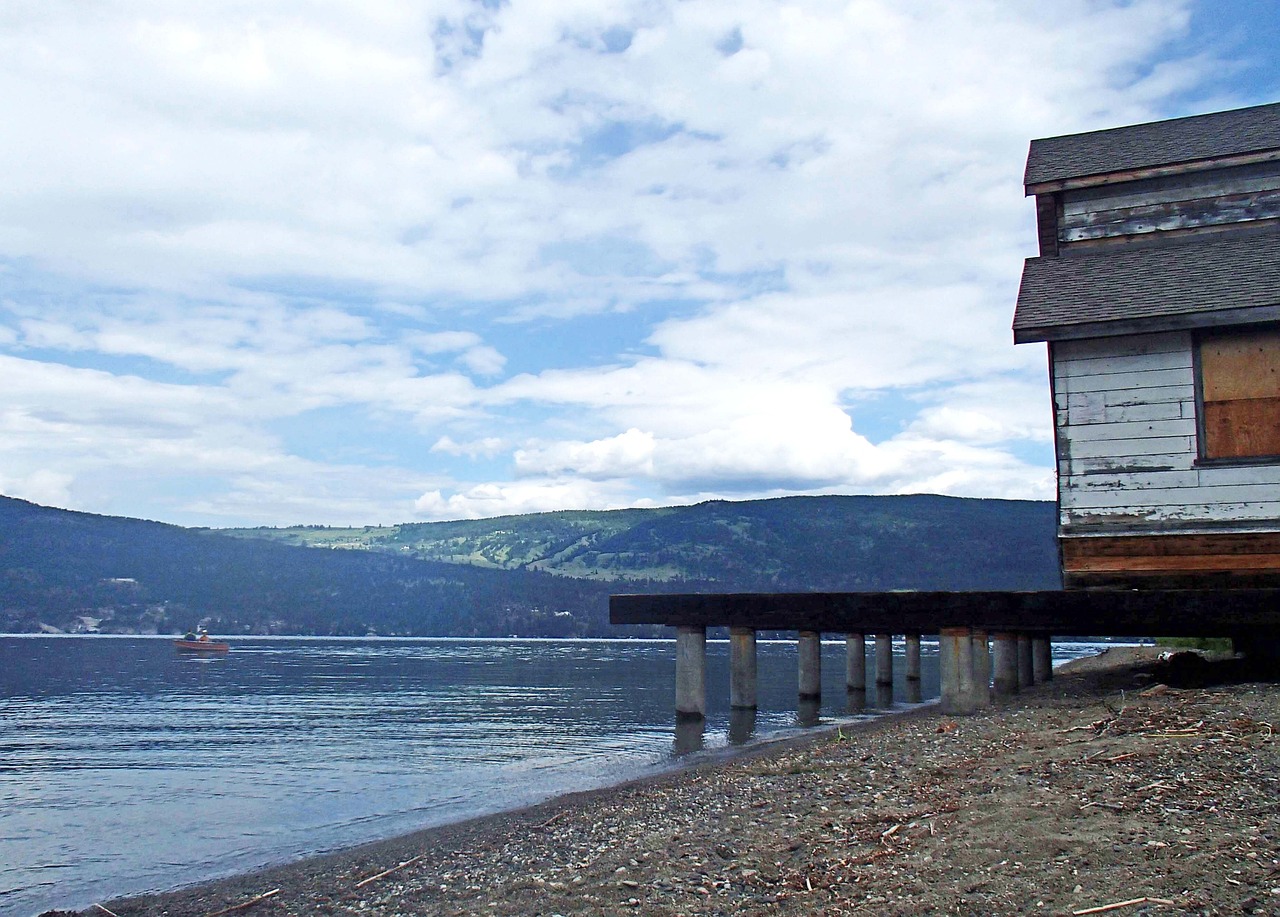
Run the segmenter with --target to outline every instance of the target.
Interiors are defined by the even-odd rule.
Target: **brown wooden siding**
[[[1228,582],[1244,585],[1280,585],[1280,532],[1255,532],[1175,535],[1061,538],[1064,580],[1069,588],[1104,586],[1216,587]]]
[[[1040,256],[1055,256],[1059,254],[1059,226],[1062,194],[1049,193],[1037,195],[1036,200],[1039,252]]]

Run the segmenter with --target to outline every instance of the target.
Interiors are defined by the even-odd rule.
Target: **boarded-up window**
[[[1236,459],[1280,456],[1280,329],[1264,328],[1206,336],[1199,341],[1199,361],[1203,414],[1201,456],[1208,459]]]

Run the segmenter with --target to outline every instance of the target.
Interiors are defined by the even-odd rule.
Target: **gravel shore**
[[[160,895],[114,901],[83,911],[83,916],[202,915],[391,915],[1138,914],[1280,914],[1280,739],[1280,687],[1254,678],[1235,661],[1159,663],[1154,649],[1119,649],[1060,668],[1054,679],[973,717],[947,718],[928,708],[753,751],[733,759],[614,788],[563,797],[537,807],[418,833],[279,868]]]

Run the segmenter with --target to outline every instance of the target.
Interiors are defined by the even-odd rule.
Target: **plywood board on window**
[[[1200,344],[1200,360],[1204,402],[1213,402],[1265,398],[1280,398],[1280,329],[1266,329],[1205,338]]]
[[[1204,425],[1207,458],[1242,458],[1280,455],[1280,397],[1268,397],[1214,402],[1206,399]]]

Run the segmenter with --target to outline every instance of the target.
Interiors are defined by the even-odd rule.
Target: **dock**
[[[1243,647],[1280,646],[1280,588],[1248,589],[1086,590],[1027,591],[680,594],[612,595],[609,618],[614,625],[655,624],[674,628],[676,639],[675,713],[678,721],[702,721],[706,712],[706,629],[730,629],[730,705],[739,711],[756,708],[756,634],[761,631],[796,632],[798,703],[813,703],[820,691],[820,642],[823,634],[843,634],[847,645],[846,686],[851,693],[865,691],[868,639],[873,643],[877,687],[892,686],[892,636],[906,637],[906,679],[919,678],[921,636],[938,636],[942,711],[963,716],[990,704],[993,696],[1016,694],[1020,689],[1050,679],[1053,635],[1112,637],[1224,637]]]

